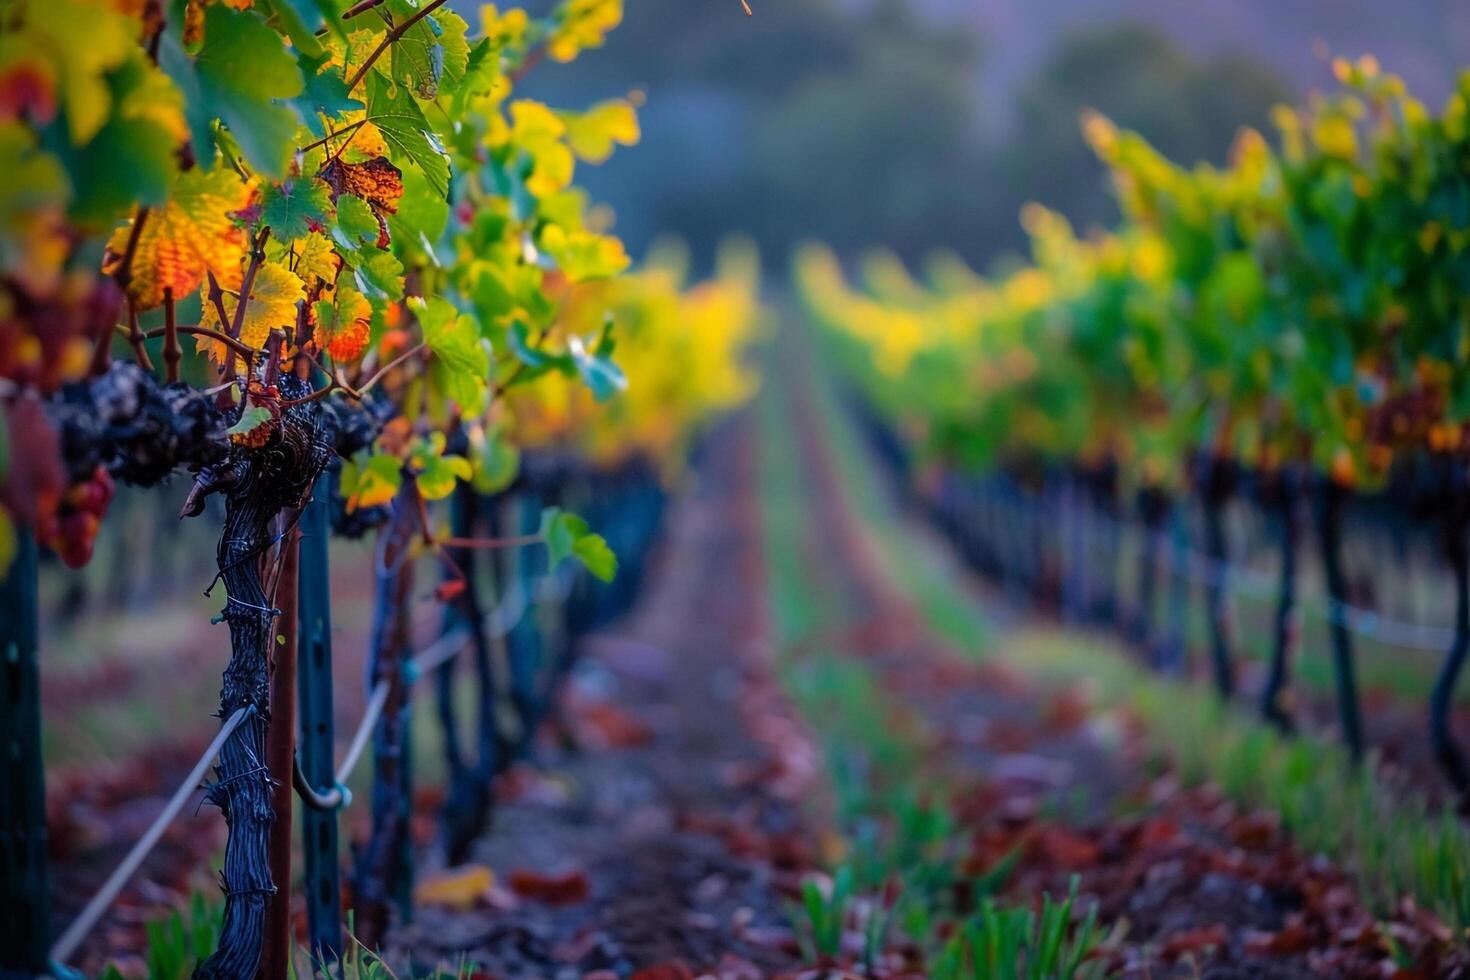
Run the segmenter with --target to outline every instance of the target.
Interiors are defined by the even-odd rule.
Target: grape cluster
[[[37,538],[40,544],[53,550],[69,568],[77,569],[90,562],[97,532],[115,493],[115,483],[105,467],[98,464],[88,477],[69,486],[57,506],[38,515]]]

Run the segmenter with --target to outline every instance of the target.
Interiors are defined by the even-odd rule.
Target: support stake
[[[300,522],[300,543],[297,676],[301,765],[305,777],[318,792],[332,789],[334,778],[334,720],[329,572],[330,502],[334,494],[339,464],[333,464],[318,480]],[[325,966],[338,961],[343,948],[337,811],[302,807],[303,872],[310,946],[316,963]]]
[[[40,708],[37,654],[37,548],[31,533],[22,529],[17,532],[17,553],[0,586],[0,721],[0,911],[0,975],[34,975],[45,970],[51,933],[47,862],[44,775],[40,736]]]

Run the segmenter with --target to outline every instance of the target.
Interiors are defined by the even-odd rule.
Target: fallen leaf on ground
[[[1033,860],[1039,863],[1045,862],[1064,870],[1082,870],[1094,866],[1099,860],[1101,849],[1097,843],[1077,832],[1065,827],[1055,826],[1045,828],[1031,841],[1029,851]]]
[[[484,865],[466,865],[426,878],[414,888],[414,900],[416,904],[438,905],[458,910],[465,910],[472,907],[487,894],[494,884],[494,872]]]
[[[681,960],[675,960],[636,971],[629,980],[694,980],[695,975],[688,965]]]
[[[584,871],[579,869],[559,874],[546,874],[524,869],[511,871],[508,879],[511,889],[521,896],[553,905],[573,905],[587,900],[590,894],[590,884]]]
[[[584,701],[574,706],[573,723],[578,741],[583,747],[595,749],[613,749],[637,747],[651,741],[652,733],[646,724],[626,711],[607,701]]]
[[[1227,942],[1229,933],[1225,925],[1220,923],[1207,926],[1203,926],[1173,934],[1161,945],[1160,953],[1166,959],[1174,959],[1186,953],[1199,952],[1208,948],[1224,946]]]

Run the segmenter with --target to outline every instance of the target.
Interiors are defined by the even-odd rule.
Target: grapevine
[[[86,563],[117,480],[148,487],[190,473],[183,517],[204,516],[211,495],[225,502],[217,557],[232,651],[220,695],[219,717],[249,712],[225,743],[210,796],[231,827],[222,876],[227,920],[220,946],[197,975],[238,977],[256,972],[271,906],[284,884],[267,839],[286,777],[258,765],[273,734],[269,676],[277,656],[277,617],[296,600],[276,591],[295,546],[294,526],[315,487],[338,487],[338,531],[379,534],[381,561],[374,662],[394,693],[378,730],[375,826],[357,875],[363,938],[375,944],[385,928],[391,855],[404,846],[403,799],[386,781],[403,739],[408,567],[421,551],[444,551],[449,566],[466,562],[466,545],[434,524],[429,505],[457,493],[490,494],[509,484],[538,407],[588,389],[587,417],[628,384],[613,356],[629,320],[658,311],[627,337],[648,365],[690,325],[665,311],[725,324],[713,357],[736,358],[749,330],[751,281],[682,298],[675,276],[648,271],[614,288],[631,261],[573,182],[578,164],[596,164],[640,137],[634,97],[606,100],[585,111],[556,110],[515,93],[526,74],[599,45],[621,18],[621,0],[569,0],[541,16],[484,6],[476,28],[439,0],[323,4],[10,0],[0,10],[6,41],[0,63],[0,158],[12,179],[0,196],[0,405],[6,436],[0,456],[0,569],[12,564],[21,536],[34,536],[73,567]],[[719,395],[664,390],[643,403],[669,410],[668,427],[615,443],[616,421],[601,421],[595,464],[681,450],[712,409],[729,405],[749,389],[728,383]],[[537,532],[495,547],[547,546],[552,567],[569,558],[610,579],[617,562],[599,534],[575,513],[550,511]],[[685,308],[741,296],[731,315]],[[590,448],[568,428],[559,438],[571,449]]]
[[[1032,262],[1009,274],[983,279],[948,257],[935,259],[921,285],[890,258],[875,255],[863,266],[863,288],[849,287],[834,257],[816,247],[799,256],[797,277],[805,305],[830,331],[832,356],[905,434],[947,465],[1002,471],[1040,491],[1057,475],[1082,499],[1111,514],[1130,493],[1147,537],[1133,632],[1165,666],[1176,664],[1177,635],[1159,637],[1151,621],[1153,574],[1170,515],[1191,498],[1200,507],[1207,562],[1223,570],[1230,549],[1222,512],[1233,496],[1250,492],[1279,528],[1282,570],[1264,714],[1284,728],[1292,723],[1286,704],[1303,501],[1312,498],[1331,609],[1345,610],[1348,594],[1341,547],[1344,506],[1354,495],[1383,494],[1402,510],[1435,514],[1446,526],[1447,558],[1459,584],[1465,579],[1466,367],[1462,336],[1470,319],[1461,274],[1470,242],[1462,205],[1468,156],[1465,78],[1439,114],[1430,111],[1370,58],[1334,63],[1341,88],[1302,110],[1279,109],[1276,140],[1243,130],[1227,166],[1180,166],[1098,115],[1084,118],[1084,132],[1110,173],[1124,221],[1114,229],[1079,237],[1061,217],[1031,204],[1022,217],[1032,243]],[[1431,707],[1431,737],[1445,773],[1463,800],[1469,784],[1463,757],[1446,726],[1453,688],[1465,657],[1467,596],[1457,583],[1456,640],[1448,652]],[[1350,637],[1341,613],[1335,612],[1331,637],[1343,737],[1356,755],[1364,746]],[[1235,690],[1235,668],[1221,571],[1206,581],[1214,686],[1226,698]]]

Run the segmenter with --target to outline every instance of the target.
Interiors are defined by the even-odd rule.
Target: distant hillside
[[[1322,54],[1346,55],[1375,54],[1387,70],[1403,76],[1416,94],[1437,106],[1449,92],[1460,69],[1470,68],[1470,3],[1465,0],[910,0],[923,16],[972,27],[985,43],[980,82],[982,97],[995,118],[1007,116],[1008,98],[1064,35],[1076,29],[1129,19],[1157,25],[1189,49],[1200,54],[1247,53],[1269,65],[1303,92],[1330,84],[1331,78]]]

